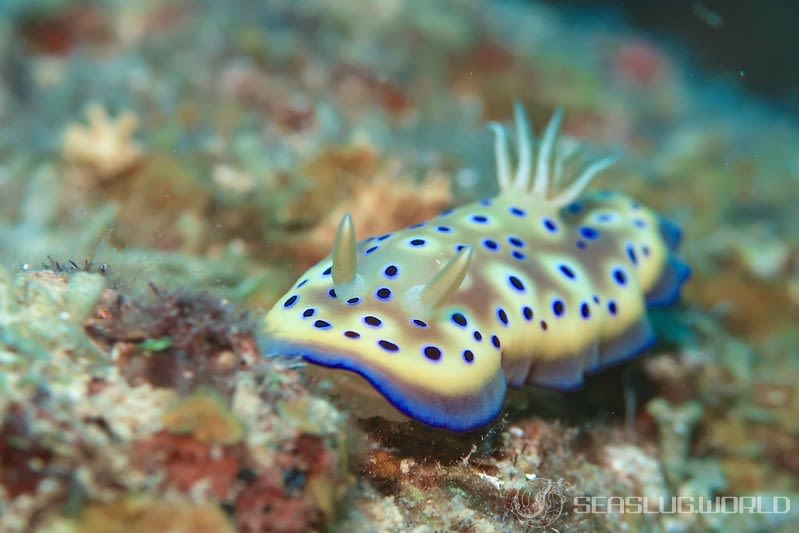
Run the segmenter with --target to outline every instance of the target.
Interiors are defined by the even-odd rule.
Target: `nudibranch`
[[[455,431],[472,430],[490,422],[500,413],[508,386],[536,385],[565,390],[579,388],[585,375],[637,355],[654,341],[646,308],[674,302],[691,270],[674,256],[681,236],[679,228],[629,197],[613,192],[583,192],[594,177],[613,162],[609,157],[589,164],[560,192],[552,189],[565,177],[572,146],[559,138],[562,110],[556,111],[538,143],[534,143],[523,108],[515,105],[517,158],[513,170],[508,135],[502,126],[493,124],[499,195],[443,212],[439,217],[407,229],[358,241],[349,214],[340,223],[330,255],[308,270],[265,316],[265,333],[272,352],[301,356],[306,361],[355,380],[406,416],[426,424]]]

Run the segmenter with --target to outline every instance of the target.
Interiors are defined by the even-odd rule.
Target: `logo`
[[[512,490],[511,509],[516,516],[529,527],[535,529],[549,529],[556,531],[552,526],[560,517],[566,504],[569,500],[568,495],[570,485],[562,479],[555,481],[544,478],[534,478],[524,487]]]

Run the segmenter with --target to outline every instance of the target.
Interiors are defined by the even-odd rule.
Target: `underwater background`
[[[0,532],[259,531],[795,531],[799,520],[799,100],[793,24],[799,17],[790,1],[745,11],[747,3],[675,2],[645,12],[634,2],[542,2],[455,0],[236,0],[230,1],[4,0],[0,10]],[[263,316],[306,270],[330,253],[342,214],[351,213],[360,237],[388,233],[497,192],[490,121],[511,124],[514,102],[522,102],[538,132],[559,105],[565,109],[564,134],[582,139],[588,153],[618,157],[592,187],[619,191],[648,205],[683,228],[681,257],[693,270],[679,303],[651,315],[659,341],[641,357],[590,377],[582,390],[566,394],[543,390],[513,391],[500,418],[483,429],[461,434],[378,418],[362,419],[298,358],[264,353]],[[717,501],[728,512],[695,512],[672,504],[678,496],[686,502]]]

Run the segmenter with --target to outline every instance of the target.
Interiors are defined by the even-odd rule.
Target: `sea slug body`
[[[563,112],[555,113],[536,147],[522,107],[515,105],[517,162],[513,170],[507,136],[503,126],[493,125],[500,194],[446,212],[424,224],[357,242],[349,215],[341,221],[331,255],[308,270],[265,316],[265,332],[272,352],[299,355],[309,362],[345,375],[364,378],[370,387],[404,415],[435,427],[464,432],[485,425],[500,413],[507,388],[530,384],[562,389],[578,388],[584,375],[633,357],[654,341],[646,312],[648,307],[673,303],[691,271],[674,256],[681,236],[678,228],[634,200],[614,192],[583,193],[594,176],[613,162],[608,158],[591,163],[561,193],[551,191],[563,177],[569,152],[558,136]]]

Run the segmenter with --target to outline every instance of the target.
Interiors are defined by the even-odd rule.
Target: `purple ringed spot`
[[[379,246],[375,245],[367,249],[364,253],[364,255],[369,255],[379,249]]]
[[[437,361],[441,359],[442,355],[441,351],[438,347],[434,346],[424,346],[423,353],[425,357],[433,361]]]
[[[390,341],[382,339],[378,341],[378,345],[386,351],[391,352],[395,352],[399,351],[399,347],[394,343]]]
[[[358,332],[350,330],[348,330],[344,332],[344,336],[351,339],[359,339],[361,336]]]
[[[309,308],[305,310],[304,310],[302,314],[303,317],[306,318],[312,317],[315,313],[317,311],[313,308]]]
[[[283,307],[286,308],[290,308],[295,305],[299,297],[296,295],[292,295],[284,301]]]
[[[590,309],[590,308],[587,303],[583,302],[581,305],[580,309],[581,317],[584,319],[589,319],[591,314]]]
[[[628,244],[626,247],[626,251],[629,259],[633,265],[637,265],[637,258],[634,246],[632,244]]]
[[[508,241],[511,245],[515,247],[522,248],[525,246],[525,242],[521,239],[517,237],[508,237]]]
[[[557,231],[558,227],[556,223],[551,219],[547,217],[543,217],[545,218],[542,218],[542,224],[547,231],[551,233],[553,233]]]
[[[522,312],[523,316],[526,321],[532,321],[534,317],[534,314],[532,309],[528,306],[524,306],[522,310]]]
[[[368,326],[377,328],[382,326],[382,321],[378,318],[374,316],[370,315],[368,315],[363,318],[363,322]]]
[[[508,317],[506,312],[503,308],[499,308],[497,311],[497,316],[499,320],[503,325],[503,326],[507,326],[509,322]]]
[[[416,238],[409,241],[410,245],[414,247],[421,247],[425,245],[426,241],[423,239]]]
[[[485,224],[488,222],[488,218],[484,215],[472,215],[471,220],[475,223],[481,224]]]
[[[627,281],[626,275],[622,269],[618,268],[613,270],[613,277],[617,284],[622,286],[626,285]]]
[[[501,347],[500,339],[495,335],[492,335],[491,340],[493,346],[498,349]]]
[[[382,287],[376,291],[376,297],[381,300],[385,301],[389,301],[391,298],[392,294],[390,289],[386,287]]]
[[[582,237],[588,240],[596,240],[599,236],[599,232],[594,228],[587,226],[585,226],[580,228],[579,232]]]
[[[566,277],[572,280],[576,279],[576,276],[573,270],[569,266],[562,264],[559,267],[560,272]]]
[[[399,271],[397,266],[395,265],[389,265],[384,269],[384,273],[385,277],[391,279],[395,278],[398,274]]]
[[[461,327],[466,327],[467,323],[467,320],[463,314],[457,312],[452,314],[451,318],[453,322],[457,325]]]
[[[464,350],[463,354],[463,358],[465,362],[471,364],[474,360],[474,353],[470,350],[466,349],[468,350]]]
[[[519,217],[524,217],[528,214],[524,210],[514,206],[509,208],[509,212],[514,216]]]
[[[428,324],[422,320],[418,319],[412,319],[411,323],[415,326],[421,328],[427,328]]]
[[[498,251],[500,247],[499,244],[495,241],[491,239],[484,239],[483,242],[483,246],[488,250],[493,252]]]
[[[398,352],[400,347],[390,341],[383,339],[381,339],[376,343],[387,352]]]
[[[322,320],[316,320],[314,323],[314,327],[318,328],[319,329],[326,330],[332,328],[332,326],[329,322]]]
[[[526,259],[526,255],[516,250],[511,251],[511,256],[515,259],[520,261],[524,261]]]
[[[559,299],[555,299],[552,304],[552,311],[556,317],[562,317],[565,312],[565,303]]]
[[[511,275],[508,279],[509,283],[516,291],[521,292],[525,292],[525,287],[521,280],[517,277],[513,275]]]

